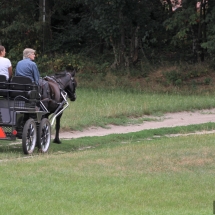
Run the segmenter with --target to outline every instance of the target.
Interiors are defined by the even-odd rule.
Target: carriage
[[[39,86],[35,85],[29,77],[24,77],[14,76],[9,83],[6,79],[4,75],[0,75],[0,140],[11,140],[22,139],[22,147],[24,154],[32,154],[36,146],[39,151],[44,153],[48,151],[50,145],[51,139],[51,127],[54,123],[55,120],[58,115],[62,115],[62,111],[69,106],[66,98],[68,94],[64,91],[61,92],[61,97],[63,98],[59,104],[58,102],[58,107],[51,116],[49,119],[50,112],[41,100],[41,96],[39,92]]]

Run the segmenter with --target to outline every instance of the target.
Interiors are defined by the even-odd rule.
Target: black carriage
[[[48,111],[40,100],[40,96],[38,86],[33,83],[30,78],[24,77],[13,77],[11,81],[7,83],[5,76],[0,75],[0,140],[11,140],[22,139],[22,147],[25,154],[32,154],[36,146],[40,152],[47,152],[51,141],[51,125],[48,118],[44,117],[47,115]]]

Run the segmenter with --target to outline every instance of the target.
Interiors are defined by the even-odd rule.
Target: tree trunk
[[[195,24],[193,24],[191,25],[191,29],[193,41],[193,62],[195,63],[199,61],[202,56],[202,51],[203,51],[201,47],[202,39],[202,24],[201,26],[202,18],[202,11],[200,6],[200,10],[199,19],[195,20]],[[190,6],[194,8],[194,13],[198,13],[197,7],[196,6],[196,2],[193,2],[192,6],[191,4]],[[203,0],[201,0],[202,3]]]
[[[169,11],[172,12],[173,11],[172,6],[171,0],[167,0],[167,2],[169,7]]]
[[[119,64],[118,60],[118,56],[117,49],[113,40],[112,35],[110,38],[110,42],[113,48],[114,57],[114,61],[112,65],[111,64],[111,69],[116,69]]]
[[[139,56],[139,40],[138,35],[139,27],[138,25],[135,29],[131,39],[130,53],[131,59],[133,64],[136,64],[138,60]]]
[[[126,67],[129,67],[129,61],[127,55],[126,49],[125,38],[125,33],[124,22],[124,18],[121,12],[121,10],[119,14],[119,15],[121,23],[120,30],[121,35],[120,42],[119,58],[119,64],[120,64]]]
[[[100,39],[99,50],[99,54],[103,54],[104,49],[104,45],[105,41],[104,39]]]
[[[46,44],[50,41],[51,37],[51,13],[50,4],[50,0],[39,0],[39,6],[40,14],[40,18],[39,18],[42,23],[43,27],[43,51],[45,50]]]

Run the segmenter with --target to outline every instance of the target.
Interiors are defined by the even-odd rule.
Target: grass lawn
[[[130,91],[132,90],[125,91],[117,89],[112,90],[98,89],[97,90],[82,88],[77,88],[77,100],[74,102],[70,102],[70,106],[64,111],[61,122],[61,128],[64,130],[81,130],[90,126],[99,126],[104,127],[108,124],[123,125],[121,124],[133,123],[135,118],[142,117],[143,115],[147,116],[154,115],[162,115],[163,113],[172,112],[188,111],[206,109],[215,108],[214,93],[206,94],[202,95],[194,94],[183,95],[174,93],[173,94],[167,93],[149,93],[137,91]]]
[[[64,140],[61,146],[52,144],[48,154],[40,155],[36,154],[28,157],[20,156],[3,158],[0,164],[1,174],[0,183],[1,191],[0,195],[1,209],[1,214],[81,214],[85,215],[92,214],[142,214],[177,215],[182,214],[189,215],[207,215],[213,213],[213,202],[215,198],[215,186],[214,182],[215,166],[215,152],[214,135],[197,135],[178,137],[166,137],[161,134],[173,133],[173,130],[158,129],[149,135],[150,131],[137,132],[132,134],[110,135],[105,137],[87,138],[81,138],[74,140]],[[91,149],[78,150],[78,146],[91,146]],[[16,154],[20,150],[17,145],[17,150]],[[154,135],[160,133],[160,137]]]
[[[51,144],[48,154],[41,154],[35,153],[30,156],[23,155],[20,141],[12,142],[0,141],[0,189],[1,215],[20,215],[24,214],[41,215],[94,215],[113,214],[176,215],[207,215],[213,213],[213,201],[215,201],[214,185],[215,153],[214,135],[198,135],[175,137],[166,137],[165,135],[215,129],[215,123],[207,123],[202,125],[196,125],[172,128],[153,129],[129,134],[111,135],[103,137],[90,137],[71,140],[64,140],[61,145]],[[146,115],[197,109],[215,108],[214,95],[191,95],[165,94],[141,93],[116,90],[110,91],[81,89],[77,90],[78,99],[64,112],[61,123],[63,129],[67,130],[74,129],[82,129],[89,126],[104,126],[110,123],[117,124],[125,124],[137,117]]]

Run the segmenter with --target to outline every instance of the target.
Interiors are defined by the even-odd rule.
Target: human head
[[[5,54],[5,47],[1,45],[0,46],[0,56],[3,56],[4,58]]]
[[[35,56],[35,52],[37,52],[35,50],[30,48],[26,48],[25,50],[24,48],[23,55],[23,59],[30,58],[32,60],[34,60]]]

